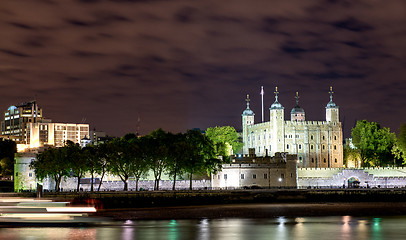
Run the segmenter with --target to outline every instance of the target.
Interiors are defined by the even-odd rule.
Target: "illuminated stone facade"
[[[242,156],[238,156],[233,159],[231,164],[222,164],[222,170],[217,173],[212,175],[212,188],[217,189],[217,188],[226,189],[252,188],[256,187],[261,188],[277,188],[281,187],[286,188],[297,188],[297,174],[296,172],[297,156],[295,155],[277,153],[274,157],[267,156],[261,157],[253,154]]]
[[[305,111],[299,106],[298,93],[296,97],[296,106],[291,110],[291,120],[285,120],[284,107],[278,101],[278,92],[276,88],[275,95],[275,101],[270,108],[270,121],[254,124],[254,113],[249,106],[249,98],[247,95],[247,107],[242,114],[243,140],[243,154],[248,154],[249,149],[254,149],[256,156],[274,156],[276,152],[283,152],[298,155],[298,167],[329,168],[343,167],[343,140],[342,125],[339,121],[339,108],[333,101],[332,88],[330,91],[330,101],[325,108],[326,110],[326,121],[305,121]]]

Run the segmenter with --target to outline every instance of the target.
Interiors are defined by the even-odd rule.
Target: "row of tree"
[[[16,144],[14,141],[6,139],[0,138],[0,176],[4,178],[8,178],[8,177],[13,175],[14,167],[14,155],[17,151]]]
[[[146,136],[138,137],[133,134],[128,134],[121,138],[117,138],[109,142],[95,146],[91,145],[83,148],[71,142],[60,148],[49,148],[37,155],[37,160],[32,162],[30,167],[34,169],[37,178],[41,180],[50,176],[55,182],[55,190],[59,192],[61,180],[67,177],[77,177],[77,191],[80,187],[80,180],[88,173],[91,177],[91,191],[94,191],[93,181],[96,174],[102,176],[97,190],[100,190],[104,175],[108,173],[118,176],[124,184],[124,191],[128,190],[128,181],[130,177],[134,178],[136,183],[136,190],[138,190],[138,182],[147,172],[152,172],[155,180],[154,189],[158,190],[162,173],[167,173],[173,180],[173,190],[179,176],[188,175],[190,182],[190,189],[192,189],[192,176],[198,174],[211,174],[221,169],[222,159],[229,159],[226,157],[230,152],[226,150],[230,148],[237,149],[242,147],[238,140],[238,135],[233,127],[217,127],[208,129],[206,135],[197,130],[190,130],[185,133],[174,134],[158,129]],[[217,157],[222,155],[224,158]]]
[[[373,167],[377,166],[381,167],[386,166],[397,166],[406,164],[406,124],[404,124],[400,127],[400,131],[398,137],[386,127],[381,127],[379,123],[373,122],[369,122],[365,120],[357,121],[356,125],[352,130],[351,134],[352,138],[352,142],[356,149],[346,148],[344,152],[344,158],[347,160],[355,160],[360,159],[361,163],[361,167]]]

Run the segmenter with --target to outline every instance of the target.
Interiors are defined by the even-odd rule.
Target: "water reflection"
[[[359,240],[368,239],[406,239],[405,216],[397,217],[368,218],[346,216],[338,217],[307,217],[287,218],[283,217],[267,219],[219,219],[152,221],[125,221],[113,226],[107,226],[80,228],[53,228],[49,227],[45,228],[38,227],[24,228],[0,228],[0,239],[127,239],[165,239],[169,240],[186,239],[198,239],[202,240],[215,239],[227,240],[232,239],[276,239],[280,240],[289,239],[315,239],[327,239],[332,240],[355,239]]]

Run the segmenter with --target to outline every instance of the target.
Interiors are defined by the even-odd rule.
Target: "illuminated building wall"
[[[27,132],[29,133],[29,137],[27,142],[31,148],[41,147],[47,145],[61,147],[69,140],[75,143],[81,143],[81,139],[89,136],[89,124],[60,123],[31,123],[27,125]]]
[[[297,176],[296,172],[297,156],[295,155],[276,153],[274,157],[267,156],[265,157],[258,157],[254,155],[238,156],[233,159],[231,164],[222,164],[222,170],[217,173],[212,175],[212,188],[237,188],[252,187],[252,186],[264,188],[275,188],[279,187],[290,188],[296,188],[297,184]]]
[[[32,123],[40,122],[43,118],[42,113],[42,109],[37,105],[36,101],[29,102],[23,103],[16,106],[10,106],[4,113],[4,117],[1,123],[1,135],[6,136],[13,136],[17,137],[16,139],[17,143],[26,143],[27,133],[26,128],[27,130],[27,124]]]
[[[326,107],[326,121],[305,121],[305,112],[298,104],[298,94],[296,97],[296,105],[291,112],[291,120],[284,120],[284,107],[278,101],[278,92],[276,89],[275,96],[275,101],[270,108],[270,121],[254,124],[254,113],[249,107],[249,99],[247,96],[247,106],[242,115],[243,137],[243,154],[248,154],[249,149],[254,149],[256,155],[261,156],[269,155],[274,156],[276,152],[284,152],[298,155],[298,166],[303,167],[328,168],[335,168],[343,166],[343,143],[342,125],[339,121],[339,108],[332,100],[332,89],[330,92],[330,101]]]

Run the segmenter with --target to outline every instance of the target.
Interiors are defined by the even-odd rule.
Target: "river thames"
[[[278,217],[266,219],[251,219],[237,218],[215,219],[185,220],[155,220],[117,221],[105,226],[89,227],[8,227],[0,228],[0,239],[64,239],[68,240],[77,239],[140,239],[144,240],[153,239],[166,239],[170,240],[183,239],[199,239],[203,240],[214,239],[230,240],[239,239],[276,239],[280,240],[291,239],[325,239],[332,240],[355,239],[359,240],[368,239],[406,239],[406,216],[362,217],[340,216],[325,216],[321,217]]]

